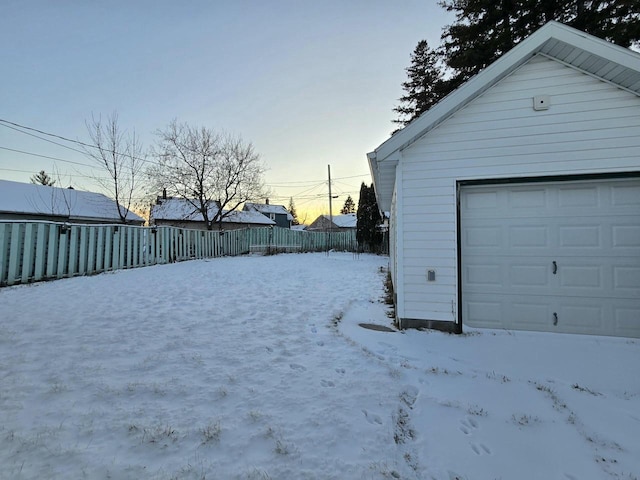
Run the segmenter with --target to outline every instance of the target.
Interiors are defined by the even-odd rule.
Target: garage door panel
[[[638,251],[640,254],[640,225],[613,225],[612,230],[613,247],[616,249],[625,249],[629,248]]]
[[[468,320],[468,324],[472,326],[483,326],[491,328],[499,328],[503,327],[502,322],[503,315],[502,312],[502,303],[498,301],[490,301],[476,300],[471,297],[465,305],[465,316]]]
[[[460,206],[462,267],[461,271],[463,321],[468,325],[576,333],[583,333],[640,337],[640,179],[635,178],[512,185],[492,185],[462,188]]]
[[[621,290],[633,290],[630,293],[635,295],[640,298],[640,267],[624,266],[617,266],[613,268],[613,274],[614,288]]]
[[[507,303],[508,307],[509,317],[508,321],[511,325],[510,329],[515,325],[519,328],[524,328],[534,330],[547,330],[552,323],[553,316],[550,311],[550,307],[543,301],[534,298],[525,302],[521,301],[512,301]]]
[[[565,248],[584,248],[586,247],[595,249],[602,248],[602,241],[603,237],[601,224],[595,225],[583,225],[561,226],[559,228],[559,246]]]
[[[604,324],[603,307],[600,305],[568,304],[570,305],[562,305],[558,308],[557,317],[557,325],[561,331],[579,332],[586,329],[595,333],[604,333]]]
[[[613,185],[611,188],[612,205],[619,207],[640,207],[640,190],[634,185]]]
[[[465,232],[464,243],[469,248],[497,248],[501,247],[502,232],[500,226],[479,226],[477,227],[469,227]]]
[[[590,208],[599,207],[601,203],[601,199],[599,193],[599,189],[597,185],[590,186],[561,186],[557,188],[558,201],[557,204],[560,209],[586,208]]]
[[[467,265],[465,268],[465,275],[467,284],[471,287],[502,287],[504,286],[501,266],[494,264],[480,264],[476,265]]]
[[[563,266],[558,273],[559,283],[560,287],[566,288],[568,294],[576,294],[575,289],[594,288],[600,289],[603,288],[602,275],[602,266],[576,266]]]
[[[624,306],[615,307],[613,316],[615,324],[614,327],[622,335],[637,336],[633,334],[640,328],[640,308],[633,305],[623,305]]]
[[[550,268],[546,265],[540,265],[520,263],[514,263],[509,266],[509,285],[516,287],[549,287],[550,281]]]
[[[528,210],[533,210],[538,211],[545,210],[548,206],[548,199],[547,190],[544,188],[527,188],[508,192],[508,205],[510,205],[513,211]]]
[[[536,225],[532,226],[526,225],[520,226],[513,226],[509,228],[509,236],[508,245],[513,248],[523,247],[528,248],[549,248],[550,244],[550,240],[549,229],[547,225]]]

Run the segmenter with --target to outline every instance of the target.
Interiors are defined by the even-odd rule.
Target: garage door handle
[[[553,273],[554,275],[557,274],[557,265],[556,261],[554,261],[552,262],[553,268]]]

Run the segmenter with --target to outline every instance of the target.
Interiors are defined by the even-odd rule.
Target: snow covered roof
[[[202,215],[192,203],[183,198],[171,198],[161,199],[159,204],[152,205],[150,216],[156,220],[178,220],[203,221]],[[218,204],[214,202],[208,207],[209,217],[212,218],[218,211]]]
[[[222,220],[223,222],[244,223],[256,224],[269,225],[274,225],[277,223],[262,214],[258,212],[250,211],[244,211],[236,210],[229,213],[229,215]]]
[[[333,223],[337,226],[341,228],[356,228],[357,224],[357,217],[355,213],[349,213],[351,214],[333,215]],[[330,218],[327,215],[326,218]]]
[[[0,213],[32,215],[59,217],[76,221],[86,220],[97,221],[102,221],[109,223],[121,221],[119,216],[116,202],[104,195],[99,193],[27,183],[0,180]],[[129,210],[126,221],[136,223],[143,223],[144,219]]]
[[[150,217],[154,220],[170,220],[191,221],[200,222],[204,221],[202,214],[188,200],[181,198],[169,198],[162,199],[160,204],[152,205]],[[274,225],[276,223],[257,211],[240,211],[236,210],[231,212],[221,221],[229,223],[240,223],[270,225]],[[208,210],[210,219],[214,217],[218,211],[218,204],[213,201]]]
[[[243,210],[248,211],[256,211],[262,214],[282,214],[287,215],[287,220],[293,220],[293,218],[289,211],[283,205],[261,204],[247,202],[244,206]]]

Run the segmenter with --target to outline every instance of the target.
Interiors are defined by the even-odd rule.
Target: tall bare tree
[[[139,189],[139,184],[145,161],[143,146],[135,132],[128,133],[119,126],[117,112],[113,112],[104,122],[100,116],[97,118],[92,115],[92,120],[85,123],[94,148],[84,147],[86,155],[96,162],[108,175],[109,179],[96,178],[97,182],[110,193],[116,203],[119,217],[124,224],[133,205],[134,195]]]
[[[156,148],[157,163],[151,166],[147,171],[151,186],[158,192],[166,189],[167,194],[184,199],[193,207],[193,213],[199,212],[210,230],[224,218],[245,202],[262,197],[266,194],[263,181],[264,168],[259,156],[255,151],[251,143],[245,143],[241,138],[226,134],[219,134],[205,127],[194,127],[174,120],[163,130],[157,131],[158,141]]]

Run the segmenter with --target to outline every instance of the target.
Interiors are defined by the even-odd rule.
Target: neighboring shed
[[[66,188],[0,180],[0,220],[47,221],[64,222],[78,224],[121,223],[116,202],[103,194]],[[143,225],[146,220],[121,206],[122,211],[128,212],[126,216],[126,224]]]
[[[185,199],[181,198],[170,198],[158,198],[157,203],[151,206],[150,217],[150,224],[157,226],[172,226],[183,228],[206,230],[207,226],[201,213],[196,209],[192,203]],[[224,230],[231,230],[250,227],[256,227],[275,226],[275,222],[255,211],[232,211],[222,219],[222,225]],[[216,215],[219,207],[218,203],[213,203],[209,209],[208,215],[211,219]]]
[[[276,223],[277,226],[284,228],[291,228],[293,219],[293,217],[289,211],[282,205],[273,205],[269,203],[269,199],[267,199],[265,204],[252,203],[248,202],[244,204],[243,211],[254,212],[258,212]]]
[[[401,327],[423,326],[461,332],[463,323],[468,326],[640,337],[640,54],[551,21],[368,155],[380,209],[390,211],[390,266],[395,293],[397,321]]]
[[[328,215],[321,215],[305,229],[309,231],[334,231],[355,230],[357,225],[357,218],[355,213],[347,214],[335,215],[331,217]]]

